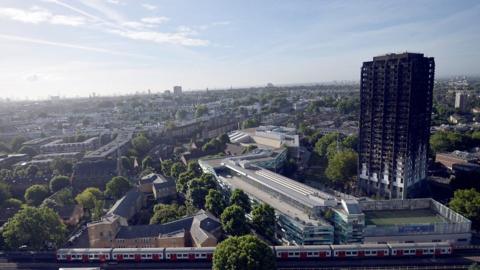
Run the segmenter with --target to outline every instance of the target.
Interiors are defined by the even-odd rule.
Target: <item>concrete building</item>
[[[432,97],[434,77],[434,59],[415,53],[401,53],[374,57],[372,61],[364,62],[361,71],[361,83],[360,92],[361,100],[360,113],[359,158],[358,170],[359,174],[359,186],[366,195],[377,195],[388,198],[406,198],[413,197],[420,193],[422,185],[426,177],[427,167],[427,153],[429,145],[430,127],[432,107]]]
[[[173,89],[173,94],[176,95],[181,95],[182,93],[182,87],[180,86],[174,86]]]
[[[83,152],[95,150],[99,145],[99,137],[93,137],[81,142],[70,143],[66,143],[61,139],[55,140],[49,143],[40,146],[40,151],[44,154],[52,153],[73,152]]]
[[[467,108],[467,97],[468,97],[466,93],[462,92],[456,92],[455,99],[455,109],[457,109],[461,112],[465,112]]]
[[[252,201],[266,203],[274,208],[277,216],[277,233],[283,242],[288,244],[301,245],[360,243],[407,242],[422,242],[447,241],[453,244],[465,244],[469,242],[471,237],[471,222],[467,219],[432,199],[415,199],[375,201],[359,198],[338,192],[332,191],[322,191],[303,184],[268,170],[255,163],[255,155],[248,155],[218,158],[200,159],[199,164],[204,172],[213,174],[219,183],[222,190],[227,193],[235,189],[241,189],[249,196]]]

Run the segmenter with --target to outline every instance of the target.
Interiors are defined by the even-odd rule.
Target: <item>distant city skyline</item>
[[[333,81],[359,81],[361,63],[376,55],[409,51],[436,57],[436,78],[457,75],[480,75],[480,59],[478,27],[480,23],[480,3],[476,1],[335,1],[196,1],[178,0],[174,1],[82,0],[73,1],[61,0],[0,0],[0,98],[34,99],[60,95],[68,97],[87,96],[94,92],[99,95],[128,94],[136,92],[172,90],[174,85],[181,85],[184,90],[265,85],[270,82],[276,85]]]

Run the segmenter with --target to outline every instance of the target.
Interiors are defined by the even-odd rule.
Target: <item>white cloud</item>
[[[72,26],[77,26],[85,24],[85,20],[83,17],[75,16],[56,15],[52,17],[50,21],[51,24],[56,24]]]
[[[161,44],[174,44],[186,46],[207,46],[210,42],[207,40],[197,39],[189,37],[186,33],[176,32],[178,33],[166,33],[150,31],[125,31],[113,30],[112,32],[121,36],[134,40],[138,40],[149,41]]]
[[[142,7],[148,10],[153,11],[157,9],[157,6],[151,4],[145,3],[144,3],[140,5],[142,6]]]
[[[112,4],[116,4],[117,5],[122,3],[118,0],[107,0],[108,3]]]
[[[90,51],[101,53],[104,53],[116,55],[120,55],[146,58],[145,56],[141,55],[119,52],[107,49],[88,46],[59,42],[52,41],[32,38],[19,36],[9,35],[0,34],[0,39],[8,40],[13,41],[23,42],[36,44],[53,46],[60,47]]]
[[[142,22],[150,24],[161,24],[170,20],[168,17],[160,16],[162,17],[146,17],[141,19]]]
[[[28,10],[19,9],[15,8],[0,8],[0,17],[6,18],[8,19],[25,23],[37,24],[42,23],[47,23],[60,25],[77,26],[81,25],[85,23],[85,18],[77,16],[57,15],[53,14],[49,11],[43,8],[33,6]]]

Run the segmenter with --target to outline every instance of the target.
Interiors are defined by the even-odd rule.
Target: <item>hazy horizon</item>
[[[51,96],[84,97],[94,92],[100,95],[130,94],[149,90],[159,92],[180,84],[184,89],[198,89],[261,86],[270,82],[277,85],[345,81],[359,81],[361,63],[384,53],[411,51],[435,57],[437,78],[458,75],[479,75],[480,61],[478,26],[480,22],[480,4],[476,1],[364,1],[196,1],[179,0],[175,1],[81,0],[76,1],[58,0],[24,1],[0,0],[0,48],[2,60],[0,64],[0,89],[2,98],[33,99]]]

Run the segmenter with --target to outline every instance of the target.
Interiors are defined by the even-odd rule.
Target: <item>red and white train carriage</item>
[[[112,259],[118,261],[138,261],[136,262],[145,261],[160,261],[164,259],[164,252],[165,248],[114,248],[112,251]]]
[[[80,261],[84,262],[95,261],[103,262],[111,260],[111,254],[112,248],[78,248],[76,249],[59,249],[57,252],[57,260],[70,262],[71,261]]]
[[[183,260],[212,260],[215,247],[208,247],[188,248],[180,247],[178,248],[166,248],[165,251],[165,259],[168,260],[172,261]]]
[[[389,247],[385,244],[350,244],[346,245],[331,245],[332,253],[332,257],[336,258],[353,257],[380,257],[389,256]]]
[[[445,242],[439,242],[435,243],[389,243],[388,245],[390,249],[391,255],[396,257],[401,256],[425,256],[432,255],[448,255],[452,254],[452,247],[449,243]]]
[[[331,257],[331,249],[329,245],[312,245],[310,246],[276,246],[274,249],[277,259],[285,260],[292,259],[316,259],[327,258]]]

